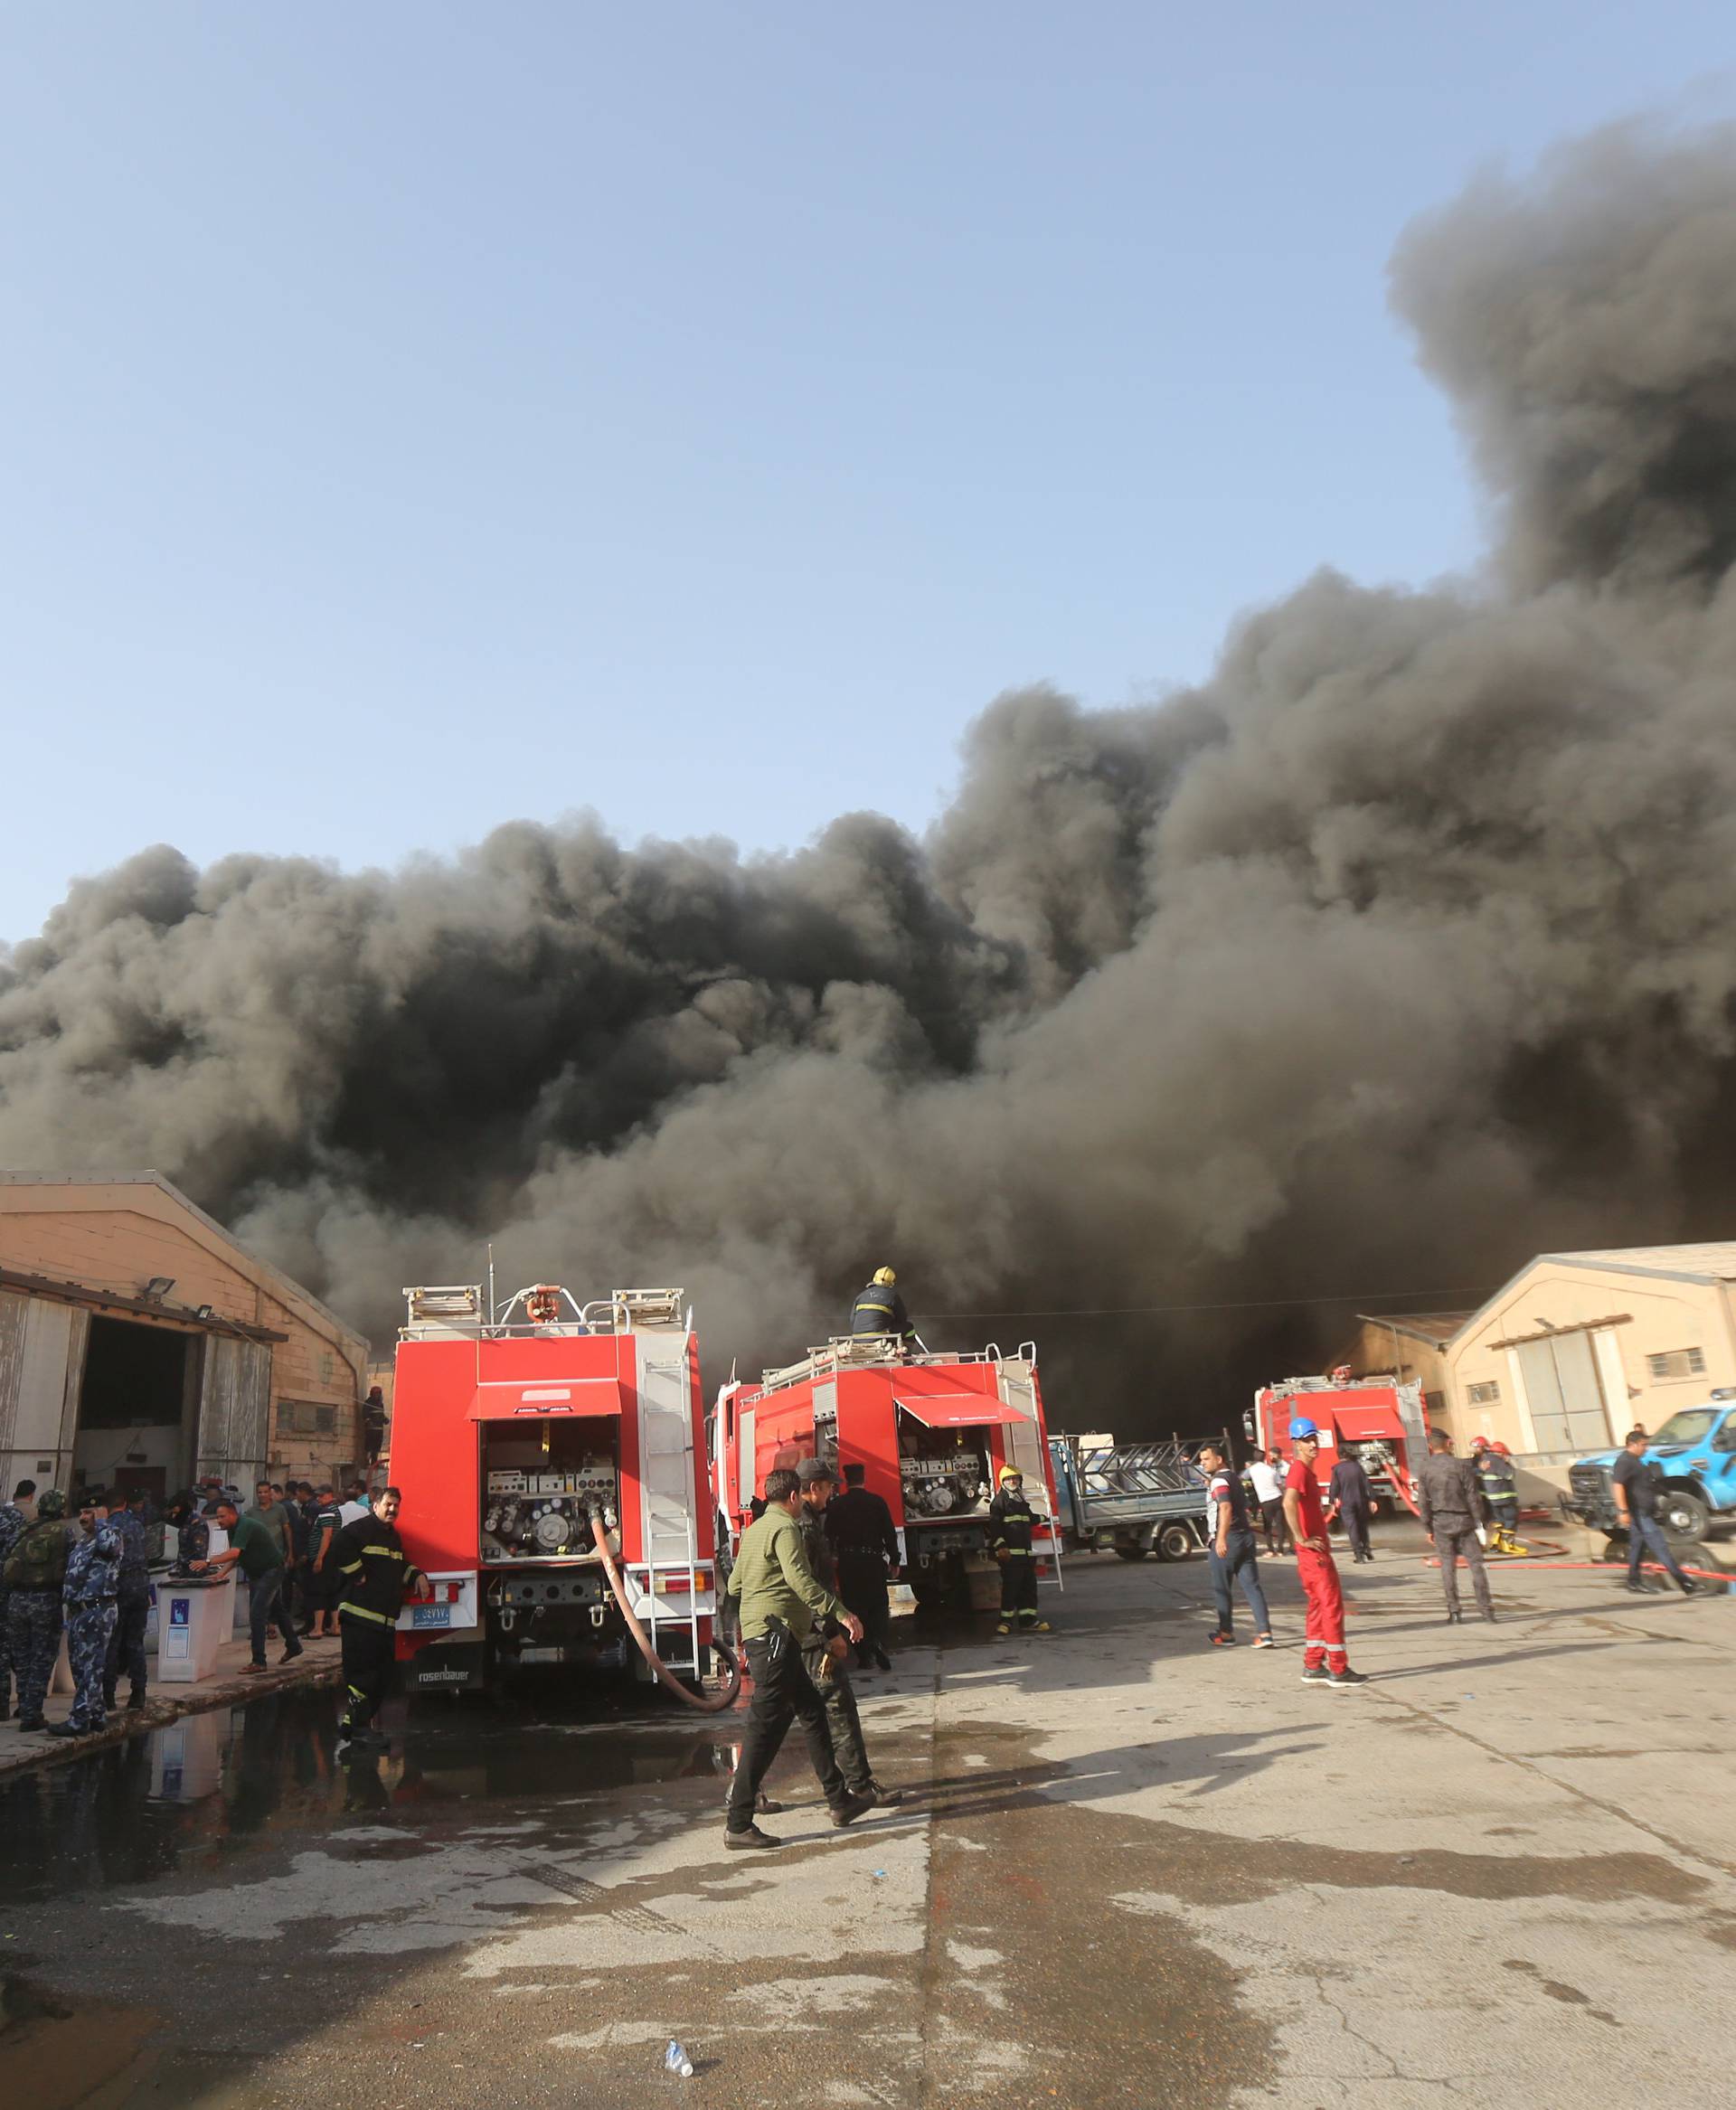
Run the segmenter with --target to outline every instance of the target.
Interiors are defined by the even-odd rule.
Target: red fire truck
[[[1025,1343],[1010,1358],[995,1346],[963,1354],[899,1353],[884,1336],[835,1338],[788,1368],[767,1371],[759,1385],[730,1384],[718,1396],[712,1434],[718,1508],[737,1543],[768,1473],[811,1455],[865,1466],[865,1485],[888,1502],[899,1537],[901,1568],[920,1602],[935,1598],[991,1564],[986,1551],[986,1511],[1004,1464],[1021,1470],[1027,1497],[1042,1518],[1035,1544],[1059,1574],[1060,1542],[1052,1520],[1058,1513],[1033,1343]]]
[[[516,1666],[572,1664],[627,1668],[650,1678],[608,1571],[613,1564],[628,1608],[671,1672],[696,1681],[710,1663],[714,1597],[712,1511],[705,1484],[698,1347],[678,1289],[627,1290],[580,1306],[564,1288],[543,1283],[519,1292],[496,1312],[478,1284],[412,1287],[396,1354],[391,1474],[404,1494],[401,1527],[409,1559],[430,1578],[431,1598],[404,1606],[396,1645],[409,1689],[463,1689],[493,1683]]]
[[[1416,1510],[1414,1478],[1427,1455],[1427,1427],[1420,1385],[1383,1377],[1353,1378],[1345,1369],[1326,1377],[1295,1377],[1260,1389],[1244,1421],[1245,1434],[1261,1450],[1291,1454],[1289,1426],[1294,1418],[1312,1418],[1321,1434],[1315,1471],[1324,1489],[1345,1446],[1354,1446],[1368,1476],[1377,1512],[1382,1503]]]

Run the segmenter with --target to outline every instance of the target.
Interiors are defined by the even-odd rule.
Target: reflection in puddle
[[[387,1708],[391,1750],[338,1755],[336,1693],[296,1688],[238,1708],[197,1713],[76,1762],[15,1774],[0,1785],[0,1855],[8,1902],[23,1904],[99,1887],[137,1884],[255,1850],[279,1831],[309,1826],[343,1842],[345,1816],[383,1815],[402,1827],[450,1805],[467,1825],[487,1819],[489,1803],[556,1806],[625,1787],[728,1773],[740,1718],[701,1723],[670,1717],[655,1700],[608,1711],[592,1697],[553,1690],[507,1711],[440,1696]]]

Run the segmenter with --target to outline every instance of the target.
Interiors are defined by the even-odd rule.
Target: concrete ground
[[[1382,1531],[1374,1566],[1347,1569],[1354,1658],[1377,1681],[1343,1695],[1298,1683],[1300,1610],[1290,1563],[1263,1562],[1283,1648],[1212,1650],[1205,1566],[1075,1560],[1064,1597],[1044,1592],[1054,1635],[996,1641],[981,1622],[901,1649],[893,1677],[865,1681],[864,1714],[878,1770],[913,1795],[842,1834],[828,1828],[797,1748],[779,1765],[781,1853],[724,1856],[720,1810],[738,1724],[546,1685],[495,1710],[445,1698],[416,1703],[385,1758],[346,1766],[334,1754],[335,1697],[298,1691],[175,1725],[148,1741],[0,1785],[7,2026],[0,2034],[0,2098],[49,2110],[71,2103],[326,2105],[354,2090],[377,2105],[610,2105],[675,2097],[691,2105],[1521,2105],[1580,2097],[1723,2101],[1731,2090],[1722,1991],[1736,1982],[1736,1862],[1725,1836],[1736,1771],[1736,1607],[1727,1595],[1627,1597],[1609,1571],[1498,1570],[1499,1624],[1447,1626],[1420,1538],[1410,1525]],[[699,2070],[684,2082],[662,2071],[666,2039],[684,2039]]]

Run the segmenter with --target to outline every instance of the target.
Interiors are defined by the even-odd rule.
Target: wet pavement
[[[324,2105],[360,2088],[370,2105],[614,2105],[667,2091],[692,2105],[994,2105],[1514,2104],[1571,2087],[1728,2091],[1721,1987],[1736,1969],[1736,1860],[1728,1844],[1736,1604],[1621,1596],[1608,1573],[1500,1571],[1501,1625],[1442,1625],[1439,1581],[1408,1536],[1391,1535],[1373,1568],[1347,1570],[1354,1653],[1379,1682],[1354,1695],[1300,1686],[1297,1650],[1209,1649],[1205,1568],[1075,1561],[1052,1638],[996,1640],[981,1620],[909,1642],[893,1677],[862,1682],[875,1769],[913,1795],[842,1834],[827,1825],[797,1744],[779,1762],[780,1854],[724,1857],[720,1819],[740,1718],[692,1718],[633,1691],[525,1685],[504,1706],[439,1694],[396,1709],[384,1757],[339,1758],[333,1694],[293,1689],[0,1785],[0,2100],[37,2110],[152,2104]],[[1292,1570],[1263,1564],[1281,1636],[1300,1631]],[[692,2080],[665,2077],[661,2050],[674,2033],[694,2055]]]

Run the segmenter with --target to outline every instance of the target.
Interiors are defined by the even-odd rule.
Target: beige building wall
[[[272,1477],[310,1475],[361,1459],[360,1410],[368,1343],[308,1293],[250,1252],[172,1186],[151,1174],[87,1180],[11,1173],[0,1176],[0,1267],[133,1298],[152,1276],[174,1279],[165,1302],[174,1309],[149,1323],[195,1333],[202,1330],[189,1314],[206,1305],[217,1317],[283,1335],[270,1345],[270,1412],[266,1442]],[[51,1305],[35,1299],[31,1320],[37,1333],[51,1324]]]
[[[1539,1500],[1563,1487],[1573,1458],[1615,1446],[1636,1421],[1655,1431],[1678,1408],[1703,1401],[1715,1388],[1736,1386],[1736,1246],[1720,1245],[1540,1256],[1460,1327],[1447,1350],[1446,1419],[1462,1454],[1477,1435],[1506,1444],[1521,1465],[1521,1493]],[[1581,1407],[1563,1436],[1546,1373],[1567,1371]],[[1543,1399],[1534,1398],[1532,1378],[1543,1364]]]

